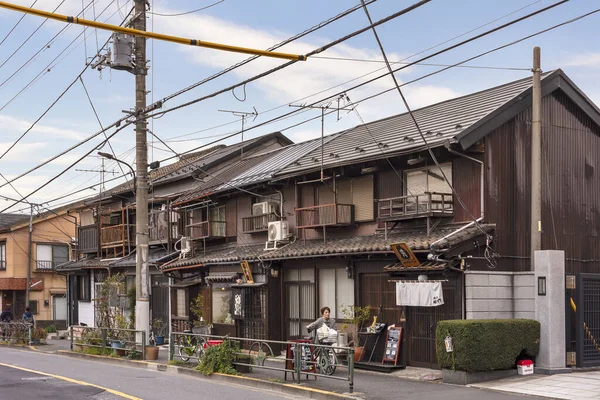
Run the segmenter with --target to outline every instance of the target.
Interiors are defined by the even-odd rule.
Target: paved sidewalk
[[[584,399],[600,399],[600,371],[593,371],[589,372],[576,372],[564,374],[549,375],[535,375],[513,377],[500,380],[469,385],[470,387],[474,387],[510,393],[540,396],[558,399],[571,399],[575,400]]]

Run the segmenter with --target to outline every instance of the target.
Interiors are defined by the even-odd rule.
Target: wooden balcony
[[[243,233],[249,233],[266,232],[268,229],[268,223],[270,222],[277,221],[278,219],[277,215],[273,213],[268,213],[270,214],[265,214],[242,218],[242,229]]]
[[[135,224],[119,224],[115,225],[101,226],[101,248],[107,248],[131,245],[135,246],[136,236]]]
[[[78,249],[79,253],[87,254],[88,253],[98,253],[99,249],[99,230],[97,224],[90,224],[92,225],[80,226],[78,229]]]
[[[378,212],[378,219],[384,221],[403,220],[417,218],[436,216],[453,216],[453,199],[452,194],[428,192],[423,194],[397,197],[378,200],[377,206]]]
[[[345,204],[334,203],[330,204],[299,208],[295,209],[296,220],[297,228],[312,228],[328,226],[343,226],[352,224],[354,221],[354,206],[351,204]]]
[[[196,239],[203,239],[222,238],[226,237],[226,221],[203,221],[186,225],[186,233],[189,238],[193,240]]]
[[[149,214],[149,240],[151,244],[156,243],[164,243],[170,240],[179,238],[180,232],[178,215],[176,212],[168,210],[151,210]]]

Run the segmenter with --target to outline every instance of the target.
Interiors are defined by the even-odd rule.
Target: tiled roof
[[[72,260],[62,264],[58,265],[56,268],[57,271],[68,271],[84,269],[105,268],[117,260],[113,259],[85,258],[79,260]]]
[[[323,165],[328,168],[403,154],[407,154],[426,149],[417,129],[409,113],[404,113],[357,126],[339,133],[337,137],[325,144],[322,151],[320,147],[299,158],[295,163],[281,170],[277,175],[281,178],[319,169],[321,165],[321,155],[323,154]],[[442,146],[447,142],[456,143],[458,136],[528,90],[532,84],[532,79],[529,77],[502,85],[414,110],[413,114],[430,146]],[[542,75],[543,79],[549,76],[550,72]]]
[[[387,239],[382,235],[362,236],[347,238],[328,239],[326,243],[322,239],[316,240],[298,240],[276,250],[264,251],[264,243],[245,246],[228,245],[209,250],[206,254],[168,264],[161,270],[166,271],[184,267],[226,263],[234,263],[242,260],[257,261],[259,256],[261,260],[277,260],[309,257],[336,256],[379,253],[388,254],[393,254],[389,244],[404,242],[414,251],[429,251],[431,244],[448,235],[455,232],[456,233],[448,238],[439,249],[450,248],[458,244],[483,234],[476,226],[470,226],[465,229],[458,231],[463,226],[454,226],[440,227],[428,237],[425,230],[409,230],[388,235]],[[494,229],[494,225],[481,225],[482,229],[489,233]]]
[[[151,247],[148,251],[148,263],[151,267],[157,265],[157,260],[167,255],[168,253],[166,249],[162,247]],[[136,252],[128,256],[113,262],[110,266],[112,268],[124,268],[129,267],[136,266]]]
[[[448,264],[444,262],[434,261],[428,261],[420,264],[420,265],[412,267],[406,267],[400,263],[393,263],[385,266],[382,270],[390,272],[397,271],[433,271],[444,270]]]
[[[29,215],[12,213],[3,213],[1,214],[0,215],[0,230],[6,229],[15,224],[16,223],[24,221],[28,219],[29,219]]]

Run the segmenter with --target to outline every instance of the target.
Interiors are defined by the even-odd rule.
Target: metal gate
[[[585,367],[600,366],[600,274],[595,274],[579,273],[577,276],[576,291],[577,295],[576,312],[576,361],[577,367]]]

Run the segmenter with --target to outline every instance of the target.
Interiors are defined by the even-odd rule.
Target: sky
[[[24,14],[0,8],[0,155],[38,121],[19,143],[0,159],[0,173],[9,181],[81,142],[135,108],[135,77],[128,72],[106,68],[99,70],[85,66],[98,52],[105,54],[110,33],[28,15],[15,27]],[[384,73],[385,64],[372,32],[367,31],[317,55],[236,89],[150,120],[147,127],[180,154],[240,131],[241,118],[227,111],[258,112],[258,117],[246,120],[246,129],[293,110],[302,111],[293,116],[246,131],[244,140],[279,130],[296,143],[321,136],[320,109],[294,109],[290,104],[329,104],[327,97]],[[414,109],[530,76],[533,46],[541,46],[543,71],[562,68],[593,102],[600,104],[600,50],[597,43],[599,13],[470,62],[464,66],[487,68],[453,68],[402,87],[410,108]],[[148,0],[147,31],[263,50],[359,4],[359,0],[302,1],[280,0]],[[558,0],[434,0],[376,28],[389,61],[413,62],[422,57],[551,4]],[[135,131],[127,126],[99,150],[103,134],[12,183],[13,188],[0,176],[0,196],[19,199],[44,185],[89,151],[93,152],[27,200],[51,208],[99,192],[103,169],[106,189],[118,184],[129,168],[97,156],[97,151],[112,152],[135,168]],[[147,101],[149,105],[249,57],[245,55],[154,40],[147,40]],[[395,73],[399,83],[408,82],[455,63],[596,9],[599,5],[595,0],[571,0],[546,12],[425,61],[433,65],[414,65]],[[388,76],[346,93],[359,112],[342,112],[325,117],[325,135],[406,111],[396,91],[364,101],[359,100],[393,87],[393,80]],[[16,4],[39,9],[119,25],[133,8],[132,0],[9,0]],[[364,11],[359,10],[277,50],[302,55],[368,25]],[[242,67],[164,102],[163,110],[209,94],[285,63],[281,60],[262,57]],[[413,4],[416,0],[378,0],[367,6],[374,22]],[[174,154],[149,134],[148,161],[174,162]],[[28,205],[21,202],[9,208],[13,212],[28,212]],[[221,142],[229,145],[242,140],[238,134]],[[0,198],[0,211],[15,203]],[[95,188],[71,194],[95,184]],[[208,6],[205,10],[187,13]]]

